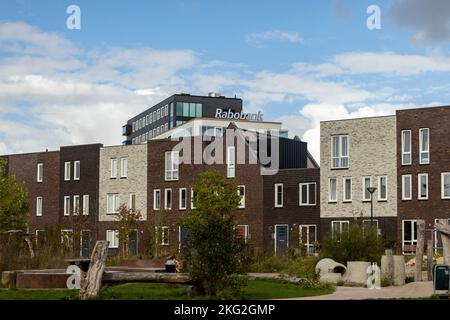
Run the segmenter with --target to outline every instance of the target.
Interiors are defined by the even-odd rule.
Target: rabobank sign
[[[257,113],[251,113],[235,112],[230,109],[226,110],[221,109],[217,108],[216,111],[215,118],[228,119],[242,120],[259,121],[263,121],[263,115],[260,111]]]

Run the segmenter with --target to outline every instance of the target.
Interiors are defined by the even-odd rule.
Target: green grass
[[[109,300],[184,300],[188,299],[186,292],[186,286],[182,285],[171,285],[152,283],[144,284],[127,284],[102,288],[100,299]],[[244,288],[243,293],[241,298],[246,300],[257,299],[267,299],[297,297],[311,296],[327,294],[333,292],[333,288],[311,288],[300,285],[272,280],[254,280],[248,281],[248,285]],[[78,291],[60,290],[12,290],[0,289],[0,300],[72,300],[78,298]]]

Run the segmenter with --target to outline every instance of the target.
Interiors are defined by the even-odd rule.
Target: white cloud
[[[253,33],[246,36],[246,42],[250,45],[258,48],[263,47],[264,43],[268,42],[277,41],[282,41],[291,43],[296,44],[302,43],[303,39],[298,32],[287,31],[273,30],[269,31],[257,33]]]

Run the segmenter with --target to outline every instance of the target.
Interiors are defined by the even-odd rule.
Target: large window
[[[41,197],[37,197],[36,200],[36,216],[42,216],[43,200],[43,198]]]
[[[109,248],[118,248],[119,246],[119,234],[118,230],[107,230],[106,233],[106,239],[109,243]]]
[[[300,236],[299,234],[300,245],[304,246],[306,250],[306,254],[310,255],[314,255],[315,253],[315,242],[317,239],[317,229],[316,225],[301,225],[299,226],[299,230]]]
[[[429,144],[429,129],[427,128],[423,128],[419,130],[419,138],[420,164],[428,164],[430,163]]]
[[[165,180],[168,181],[178,180],[179,176],[179,152],[177,151],[170,151],[165,153]]]
[[[230,178],[236,177],[235,176],[235,148],[234,146],[231,146],[227,147],[227,177]]]
[[[238,185],[238,194],[240,198],[240,202],[239,203],[238,208],[245,208],[245,187],[244,185],[240,185],[239,187]]]
[[[176,107],[177,114],[178,116],[189,117],[202,117],[202,104],[197,103],[177,102]]]
[[[69,196],[64,196],[64,210],[63,212],[64,216],[69,216],[70,214],[70,201],[71,197]]]
[[[363,177],[362,187],[363,187],[362,193],[363,195],[363,201],[371,201],[371,194],[368,190],[369,187],[372,187],[372,177],[368,176],[367,177]]]
[[[80,196],[78,195],[74,195],[73,198],[73,213],[74,215],[78,215],[80,212]]]
[[[64,165],[64,180],[66,181],[70,181],[71,177],[71,163],[69,162],[65,162]]]
[[[274,192],[275,200],[275,207],[283,207],[283,184],[275,184]]]
[[[107,194],[107,214],[116,214],[119,207],[119,201],[120,203],[119,194]]]
[[[329,196],[329,202],[337,202],[337,179],[335,178],[330,178],[329,181],[329,192],[328,190]]]
[[[44,167],[43,163],[38,163],[37,166],[37,182],[43,182],[43,167]]]
[[[127,178],[128,170],[128,158],[125,157],[120,159],[120,177],[123,178]]]
[[[113,178],[117,178],[117,159],[113,158],[110,161],[110,177]]]
[[[83,195],[83,215],[89,215],[89,195]]]
[[[153,209],[156,210],[160,210],[161,202],[161,193],[160,189],[154,189],[153,192]]]
[[[165,189],[165,195],[164,208],[167,210],[171,210],[172,208],[172,189],[168,188],[170,189]]]
[[[316,204],[316,183],[300,183],[299,186],[299,205],[302,206],[315,206]]]
[[[187,207],[187,189],[185,188],[180,188],[179,191],[179,209],[181,210],[185,210]]]
[[[331,141],[332,163],[332,168],[349,168],[349,152],[348,135],[337,135],[331,137]]]
[[[402,241],[403,253],[407,254],[414,253],[417,242],[417,224],[416,220],[403,220],[402,223]]]
[[[379,176],[378,179],[378,201],[387,201],[388,194],[387,191],[387,176]]]
[[[412,176],[410,175],[402,175],[402,200],[412,200]]]
[[[418,199],[421,200],[427,200],[428,198],[428,175],[427,173],[423,173],[418,175]]]
[[[346,220],[342,221],[333,221],[331,222],[332,232],[332,236],[333,238],[337,238],[337,240],[340,240],[343,234],[349,231],[349,221],[344,221]]]
[[[80,180],[80,173],[81,167],[80,169],[81,164],[80,161],[74,161],[74,180]]]
[[[441,198],[444,199],[450,199],[450,172],[445,172],[441,174]]]
[[[410,165],[411,163],[411,130],[403,130],[402,133],[402,165]]]
[[[352,200],[352,178],[350,177],[344,177],[343,180],[343,202],[351,202]]]

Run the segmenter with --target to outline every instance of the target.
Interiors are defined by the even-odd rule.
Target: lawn
[[[183,300],[188,299],[186,292],[186,286],[182,285],[171,285],[152,283],[144,284],[126,284],[102,288],[100,299],[109,300]],[[241,298],[246,300],[259,299],[267,299],[297,297],[311,296],[327,294],[333,292],[333,288],[311,288],[300,285],[289,283],[285,283],[273,280],[251,280],[244,289]],[[70,300],[78,298],[78,291],[60,290],[12,290],[0,289],[0,300]]]

